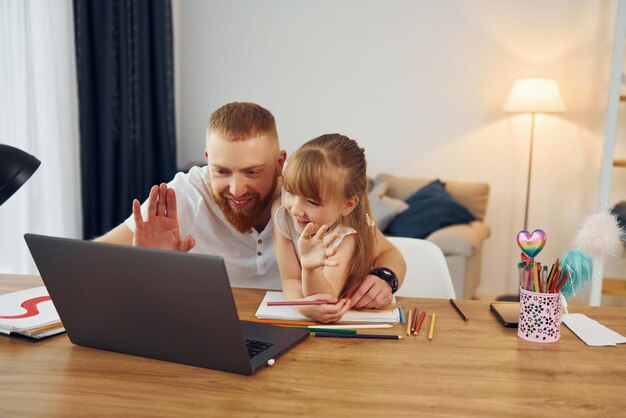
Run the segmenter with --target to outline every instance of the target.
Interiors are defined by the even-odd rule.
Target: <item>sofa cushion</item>
[[[384,182],[379,184],[370,191],[368,195],[373,216],[376,224],[382,232],[396,216],[409,208],[409,206],[405,201],[387,196],[384,195],[388,187],[387,183]]]
[[[489,194],[489,186],[487,183],[454,181],[445,181],[445,187],[449,194],[464,206],[478,219],[484,221],[486,213]],[[432,179],[421,179],[395,176],[383,173],[376,176],[373,183],[374,187],[383,182],[389,184],[385,195],[398,199],[405,200],[418,190],[432,181]]]
[[[433,232],[441,228],[451,225],[469,223],[477,218],[464,206],[455,199],[447,192],[443,183],[438,179],[423,187],[406,199],[409,208],[394,218],[385,231],[387,235],[419,238],[424,239]]]
[[[445,256],[452,255],[459,255],[465,257],[471,257],[481,245],[483,240],[479,230],[481,225],[485,225],[480,221],[473,221],[468,224],[460,224],[450,225],[435,231],[428,236],[427,240],[435,243],[440,247]]]

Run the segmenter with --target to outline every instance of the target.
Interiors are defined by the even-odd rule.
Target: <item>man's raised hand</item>
[[[148,201],[147,214],[147,219],[143,219],[140,202],[136,199],[133,202],[133,216],[136,226],[133,238],[133,246],[165,249],[186,252],[192,249],[196,243],[192,235],[188,235],[181,241],[177,216],[175,191],[167,186],[164,182],[159,186],[155,185],[151,188]]]

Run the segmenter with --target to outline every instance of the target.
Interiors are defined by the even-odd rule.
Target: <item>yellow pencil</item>
[[[436,315],[434,312],[431,317],[430,327],[428,337],[429,340],[432,340],[434,332],[435,323]]]
[[[534,288],[534,292],[542,293],[541,292],[541,290],[539,286],[538,275],[537,269],[537,265],[535,264],[533,264],[533,274]]]
[[[407,335],[411,335],[412,314],[412,309],[409,308],[408,312],[407,327],[407,332],[406,330]]]

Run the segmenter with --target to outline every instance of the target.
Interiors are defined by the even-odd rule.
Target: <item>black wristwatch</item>
[[[386,267],[374,267],[369,273],[370,275],[374,275],[378,277],[387,282],[390,286],[393,294],[398,290],[398,280],[396,274],[390,269]]]

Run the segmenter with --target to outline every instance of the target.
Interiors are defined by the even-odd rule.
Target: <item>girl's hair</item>
[[[366,160],[364,151],[354,139],[335,133],[323,135],[309,141],[299,148],[290,158],[284,172],[283,186],[288,192],[331,205],[336,205],[338,209],[347,198],[358,197],[358,205],[346,216],[340,216],[337,223],[357,230],[355,251],[346,282],[341,293],[347,292],[363,279],[371,269],[375,239],[375,230],[370,221],[372,217],[367,190],[368,185]]]

